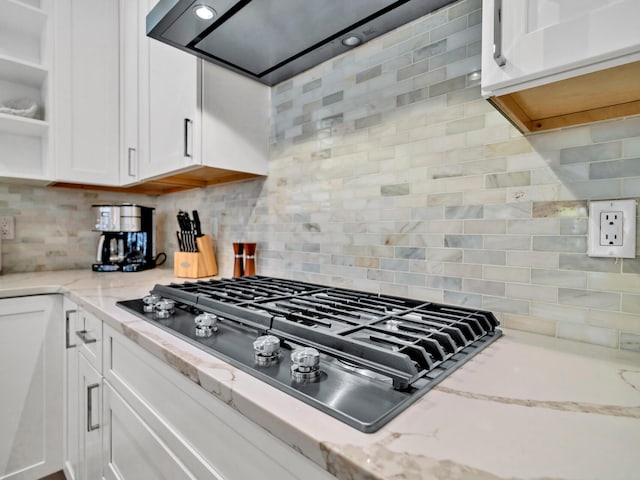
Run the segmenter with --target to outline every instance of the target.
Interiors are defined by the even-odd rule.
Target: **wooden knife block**
[[[174,252],[174,273],[175,277],[194,278],[207,277],[217,275],[218,271],[217,264],[210,237],[205,234],[201,237],[196,238],[198,252],[182,252],[178,251]]]

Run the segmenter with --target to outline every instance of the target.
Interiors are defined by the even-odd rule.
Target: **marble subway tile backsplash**
[[[280,84],[272,89],[272,136],[268,177],[177,193],[154,199],[158,207],[161,247],[169,253],[176,249],[172,219],[178,209],[199,209],[204,231],[213,237],[221,275],[233,274],[233,241],[257,241],[257,273],[493,310],[506,327],[630,350],[640,350],[640,259],[591,258],[586,255],[588,200],[640,196],[640,117],[631,117],[523,137],[481,97],[479,83],[470,74],[480,70],[481,0],[462,0]],[[31,246],[39,247],[37,265],[44,265],[48,257],[61,259],[54,267],[87,266],[94,249],[95,234],[88,232],[85,218],[68,227],[56,220],[70,218],[69,210],[54,208],[55,203],[87,214],[94,194],[0,186],[0,211],[16,213],[18,230],[26,212],[51,213],[46,232],[53,231],[58,243],[49,247],[47,236],[34,230],[28,241],[3,244],[3,264],[14,271],[28,263]],[[74,258],[80,243],[83,259]]]
[[[70,269],[90,269],[95,260],[99,233],[91,230],[94,221],[91,209],[92,204],[128,202],[156,208],[156,198],[143,195],[130,195],[124,200],[121,193],[61,188],[50,188],[20,184],[0,183],[0,216],[13,216],[15,220],[15,240],[2,240],[2,273],[11,273]],[[162,214],[156,217],[162,220]]]

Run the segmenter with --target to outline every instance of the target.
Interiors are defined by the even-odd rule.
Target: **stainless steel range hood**
[[[404,0],[400,1],[382,0],[160,0],[147,17],[147,32],[148,36],[245,75],[267,85],[272,86],[367,41],[453,2],[455,0]],[[198,12],[211,15],[209,19],[199,18]]]

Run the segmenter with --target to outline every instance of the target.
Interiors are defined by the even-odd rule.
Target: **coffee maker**
[[[150,269],[165,262],[166,256],[163,252],[156,257],[155,234],[155,209],[133,204],[111,204],[109,205],[93,205],[94,230],[102,233],[99,238],[96,256],[96,262],[92,266],[92,271],[105,272],[121,271],[126,272],[134,272]]]

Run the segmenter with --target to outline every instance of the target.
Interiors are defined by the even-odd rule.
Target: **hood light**
[[[216,16],[216,12],[211,7],[204,5],[198,5],[193,8],[194,14],[199,18],[203,20],[210,20]]]
[[[353,35],[351,36],[346,37],[340,42],[345,46],[350,47],[354,47],[360,44],[363,41],[357,36]]]

